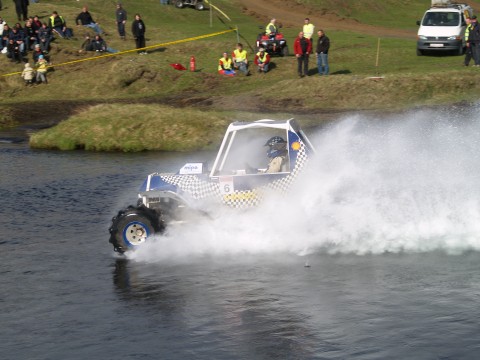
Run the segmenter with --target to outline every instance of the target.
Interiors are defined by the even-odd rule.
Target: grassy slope
[[[446,101],[472,100],[478,92],[477,82],[471,80],[477,69],[460,67],[463,58],[456,56],[434,56],[416,57],[415,52],[415,39],[387,38],[380,41],[379,67],[375,66],[378,38],[346,31],[332,30],[327,32],[333,43],[330,58],[332,75],[328,78],[312,77],[298,80],[295,71],[295,58],[274,58],[276,68],[265,77],[255,75],[248,78],[222,78],[216,74],[217,61],[223,51],[232,49],[237,40],[234,33],[164,48],[145,56],[139,56],[134,53],[57,68],[49,76],[50,84],[32,89],[24,87],[18,75],[0,78],[3,106],[19,102],[48,100],[129,102],[133,99],[151,97],[160,102],[170,101],[174,104],[195,104],[195,99],[220,98],[225,100],[212,102],[214,107],[236,112],[243,109],[254,111],[256,106],[249,107],[250,100],[259,102],[258,108],[275,111],[305,112],[329,109],[364,109],[397,108],[414,105],[442,103]],[[209,11],[199,12],[192,9],[176,9],[172,6],[161,6],[157,0],[124,0],[123,4],[132,20],[134,12],[141,13],[147,26],[147,46],[223,30],[232,26],[239,26],[242,43],[253,47],[260,23],[244,14],[236,1],[216,0],[215,3],[231,17],[232,23],[215,14],[211,28]],[[402,29],[416,29],[415,20],[421,17],[430,2],[407,0],[400,2],[392,0],[377,1],[357,0],[290,0],[305,3],[317,9],[325,9],[340,16],[353,18],[361,22]],[[123,42],[118,39],[114,23],[114,2],[97,2],[89,5],[94,18],[111,34],[105,38],[111,47],[123,50],[132,48],[133,40]],[[81,6],[78,2],[56,0],[31,4],[30,11],[45,18],[55,9],[64,16],[71,25]],[[54,64],[87,57],[77,53],[85,30],[75,28],[78,40],[56,40],[51,53]],[[186,66],[191,55],[196,55],[198,72],[177,72],[168,64],[181,63]],[[1,55],[0,66],[4,72],[19,71],[21,67],[9,63]],[[284,32],[291,45],[298,29],[285,27]],[[14,19],[12,6],[1,12],[5,20]],[[155,113],[158,109],[153,105],[144,105],[146,113]],[[366,78],[376,75],[385,75],[384,81],[373,81]],[[245,97],[245,102],[236,100],[239,94]],[[470,2],[476,6],[479,2]],[[102,148],[96,145],[90,148]]]

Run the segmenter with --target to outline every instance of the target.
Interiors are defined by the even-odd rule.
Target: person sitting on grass
[[[57,11],[52,11],[52,16],[48,19],[50,19],[50,27],[52,28],[52,32],[55,33],[62,38],[70,39],[69,33],[67,30],[66,22],[63,17],[59,15]]]
[[[77,26],[81,26],[88,27],[92,29],[93,29],[96,34],[101,34],[102,32],[101,28],[99,27],[98,23],[95,22],[92,17],[88,10],[87,6],[82,7],[82,11],[77,17],[75,21],[77,25]]]
[[[12,62],[15,62],[20,63],[22,59],[22,55],[20,49],[18,45],[14,40],[10,39],[7,48],[7,57],[11,59]]]
[[[99,35],[96,35],[94,39],[91,43],[92,51],[100,52],[117,53],[118,51],[107,46],[107,44],[103,38]]]
[[[239,70],[241,72],[246,76],[247,76],[251,75],[248,69],[248,58],[247,51],[243,49],[243,44],[239,43],[238,42],[236,50],[233,51],[232,55],[233,65],[234,63],[234,68]]]
[[[37,64],[40,55],[43,55],[45,58],[45,55],[43,51],[41,49],[40,44],[35,44],[34,51],[32,53],[32,58],[35,64],[36,62]]]
[[[218,70],[219,74],[230,76],[234,76],[235,75],[235,71],[233,70],[232,59],[230,58],[229,57],[227,52],[223,52],[223,57],[219,59],[219,61]]]
[[[44,22],[40,28],[39,28],[37,36],[38,38],[38,42],[40,45],[41,50],[46,54],[48,54],[50,43],[53,39],[52,30],[48,27],[47,23]]]
[[[264,47],[259,47],[259,52],[255,55],[254,62],[257,66],[257,68],[258,72],[266,74],[264,73],[268,72],[268,71],[270,60],[270,55],[266,52]]]

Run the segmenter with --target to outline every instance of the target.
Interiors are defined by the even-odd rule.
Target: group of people
[[[46,74],[48,67],[48,55],[51,43],[56,38],[69,39],[73,38],[73,29],[67,26],[66,20],[57,11],[53,11],[49,17],[43,22],[36,16],[28,16],[29,0],[14,0],[18,18],[18,22],[11,26],[0,17],[0,53],[5,55],[13,62],[20,63],[25,61],[25,68],[22,75],[27,85],[31,85],[36,78],[38,82],[47,83]],[[88,7],[84,6],[81,11],[75,19],[76,28],[82,27],[90,29],[96,34],[92,37],[87,33],[80,49],[87,51],[106,52],[113,53],[117,51],[109,47],[102,37],[105,33],[89,12]],[[138,13],[132,23],[131,31],[140,54],[145,54],[145,24]],[[127,11],[123,8],[121,3],[116,3],[115,17],[118,33],[121,39],[126,40]],[[32,52],[33,66],[28,62],[28,52]],[[0,11],[3,6],[0,0]],[[25,23],[21,24],[22,18]]]
[[[313,50],[313,42],[312,38],[316,27],[310,23],[310,18],[305,18],[303,28],[294,42],[294,53],[297,60],[297,70],[300,77],[308,76],[309,61],[309,57]],[[247,51],[244,49],[242,44],[238,43],[236,49],[232,52],[230,58],[228,52],[224,52],[218,63],[218,72],[223,75],[232,76],[236,75],[236,69],[246,76],[250,75]],[[319,75],[329,75],[329,70],[328,55],[330,47],[330,40],[323,30],[317,30],[318,37],[316,43],[315,53],[318,71]],[[270,60],[270,56],[264,47],[260,46],[254,58],[254,63],[258,72],[264,74],[269,71]],[[273,39],[278,32],[276,24],[276,19],[273,18],[265,28],[265,35]]]

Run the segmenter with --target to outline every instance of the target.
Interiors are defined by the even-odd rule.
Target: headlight
[[[450,40],[461,40],[461,37],[459,36],[453,35],[455,36],[451,36],[446,39]]]
[[[422,35],[418,35],[417,38],[423,40],[427,40],[427,37]]]

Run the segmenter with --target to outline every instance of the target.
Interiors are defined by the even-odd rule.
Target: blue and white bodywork
[[[148,235],[162,230],[171,219],[181,220],[184,209],[192,209],[204,211],[210,207],[224,205],[235,208],[245,208],[257,205],[268,192],[286,192],[290,186],[305,167],[314,150],[313,146],[294,119],[276,120],[263,119],[253,122],[234,122],[229,125],[212,167],[208,169],[207,163],[187,163],[176,173],[153,173],[147,176],[140,189],[138,207],[130,210],[137,210],[137,216],[143,218],[148,217],[150,222],[155,218],[154,224],[148,224],[142,232],[136,226],[129,239],[126,235],[124,227],[129,225],[122,220],[126,211],[121,212],[113,220],[110,239],[116,251],[123,252],[134,246],[144,242]],[[266,172],[268,164],[265,148],[265,141],[273,136],[284,138],[286,150],[282,167],[277,173]],[[131,241],[132,237],[139,238],[138,243]],[[145,223],[135,218],[131,221]]]

